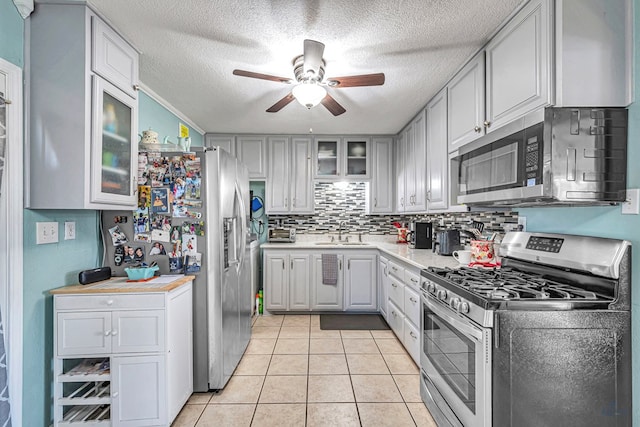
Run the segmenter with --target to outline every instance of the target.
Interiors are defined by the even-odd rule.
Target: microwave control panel
[[[533,186],[542,183],[542,173],[541,169],[542,149],[543,145],[542,140],[542,124],[527,129],[525,136],[525,150],[524,148],[525,174],[526,186]]]

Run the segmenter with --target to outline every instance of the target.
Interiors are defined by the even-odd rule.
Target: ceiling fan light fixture
[[[294,87],[292,90],[293,95],[299,103],[309,109],[319,104],[326,95],[326,89],[314,82],[302,82]]]

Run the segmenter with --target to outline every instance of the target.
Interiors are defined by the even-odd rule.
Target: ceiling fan
[[[304,53],[294,58],[292,63],[295,78],[293,79],[264,74],[237,69],[233,71],[234,75],[291,84],[297,83],[293,90],[265,111],[272,113],[278,112],[295,99],[309,109],[321,103],[335,116],[342,114],[347,110],[328,94],[325,87],[338,88],[384,85],[385,79],[384,73],[380,73],[329,78],[323,80],[325,72],[325,62],[322,57],[325,45],[317,41],[306,39],[304,43]]]

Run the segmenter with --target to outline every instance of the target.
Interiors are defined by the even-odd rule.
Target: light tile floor
[[[255,318],[253,322],[252,337],[244,356],[224,390],[216,393],[194,393],[172,425],[178,427],[306,426],[310,427],[329,426],[404,426],[437,427],[420,398],[418,368],[391,331],[326,331],[319,328],[319,315],[273,315]]]

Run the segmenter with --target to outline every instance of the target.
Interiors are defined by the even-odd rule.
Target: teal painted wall
[[[11,0],[0,0],[0,57],[22,68],[24,64],[23,55],[23,44],[24,22],[18,12],[14,4]]]
[[[268,216],[264,212],[264,207],[253,213],[254,219],[251,225],[251,232],[257,234],[259,239],[260,243],[266,243],[267,238]],[[253,193],[254,197],[259,197],[262,199],[261,202],[264,206],[265,194],[265,181],[250,181],[250,189]],[[262,227],[258,224],[261,219],[264,224]]]
[[[527,218],[527,231],[554,232],[595,236],[629,240],[633,244],[632,259],[632,332],[633,384],[634,405],[633,410],[633,425],[640,425],[640,355],[640,215],[622,215],[620,206],[612,207],[591,207],[519,209],[519,215]],[[640,110],[640,103],[635,102],[629,109],[628,160],[628,188],[640,188]],[[640,32],[638,26],[640,22],[640,0],[634,0],[634,38],[636,42],[634,46],[635,68],[634,76],[636,101],[639,99],[640,83]]]
[[[141,90],[139,94],[139,133],[150,128],[158,133],[161,143],[167,135],[171,143],[177,143],[179,123],[182,123],[189,128],[189,134],[192,142],[192,146],[204,146],[204,139],[203,135],[196,131]]]

